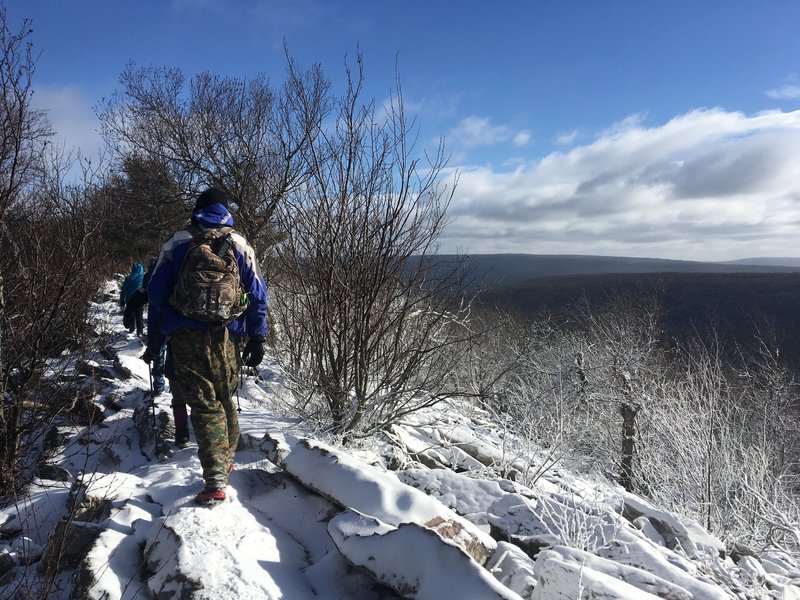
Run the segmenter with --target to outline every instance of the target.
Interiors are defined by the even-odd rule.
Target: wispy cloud
[[[793,99],[800,99],[800,84],[792,84],[786,83],[777,88],[766,91],[766,95],[771,98],[778,100]]]
[[[528,130],[516,131],[505,125],[494,125],[488,117],[471,116],[461,120],[456,127],[447,134],[448,146],[460,150],[471,149],[483,146],[489,146],[509,141],[516,146],[523,146],[531,140],[533,134]]]
[[[528,130],[524,130],[514,135],[513,140],[513,144],[518,147],[525,146],[531,141],[532,137],[532,132]]]
[[[572,130],[572,131],[560,133],[560,134],[556,136],[556,143],[563,146],[570,145],[577,139],[578,135],[578,130]]]
[[[45,110],[51,123],[54,134],[54,143],[68,150],[79,149],[84,157],[95,159],[100,155],[103,144],[102,138],[99,132],[99,124],[92,108],[93,102],[78,86],[68,86],[64,87],[37,87],[33,97],[33,103],[38,109]]]
[[[447,249],[463,248],[473,252],[515,251],[520,252],[614,254],[707,260],[771,254],[782,255],[800,253],[800,132],[800,111],[759,113],[751,115],[711,108],[681,115],[660,126],[644,127],[642,115],[635,115],[608,128],[590,144],[579,146],[503,173],[486,167],[463,167],[451,214],[455,219],[443,241]]]
[[[407,111],[421,115],[425,118],[451,118],[456,114],[462,100],[463,94],[455,91],[449,91],[444,93],[436,93],[416,99],[404,97],[404,106]]]
[[[785,77],[783,83],[779,87],[768,90],[764,93],[769,97],[776,100],[789,100],[800,99],[800,76],[796,73],[792,73]]]
[[[193,16],[204,13],[217,22],[225,22],[236,25],[244,35],[253,35],[266,36],[277,47],[281,45],[288,35],[295,31],[310,30],[315,27],[324,26],[355,32],[370,26],[364,17],[344,16],[337,4],[318,0],[294,0],[290,3],[283,0],[259,0],[255,2],[219,2],[215,0],[171,0],[172,9],[179,15],[189,13]]]

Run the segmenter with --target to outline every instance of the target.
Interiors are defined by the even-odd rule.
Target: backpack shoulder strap
[[[203,237],[218,238],[235,231],[233,227],[227,226],[212,228],[204,228],[195,223],[191,223],[187,229],[187,231],[191,234],[193,241],[197,241],[199,238]]]
[[[205,230],[200,226],[192,221],[186,229],[186,230],[191,236],[193,243],[203,234]]]

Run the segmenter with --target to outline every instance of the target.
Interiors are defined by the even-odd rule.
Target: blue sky
[[[785,0],[758,2],[735,0],[536,0],[489,3],[484,0],[376,2],[313,0],[141,0],[135,3],[100,0],[5,0],[12,30],[25,16],[33,20],[35,50],[41,52],[34,80],[38,99],[67,143],[90,153],[99,145],[91,106],[118,88],[117,80],[126,62],[181,68],[188,77],[203,70],[241,78],[264,72],[280,83],[284,70],[282,43],[303,67],[319,61],[334,84],[341,84],[344,58],[360,49],[366,59],[367,95],[381,102],[393,88],[397,64],[406,104],[420,124],[420,150],[444,135],[451,168],[461,174],[450,214],[452,221],[442,241],[443,251],[595,254],[717,260],[754,256],[800,256],[800,2]]]

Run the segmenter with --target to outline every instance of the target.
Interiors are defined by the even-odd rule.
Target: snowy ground
[[[289,400],[270,364],[262,366],[260,377],[248,377],[240,395],[243,439],[224,504],[211,509],[195,506],[191,499],[203,487],[195,445],[176,450],[170,438],[170,394],[158,398],[155,423],[148,397],[148,368],[138,357],[143,349],[141,341],[123,331],[110,284],[104,301],[95,307],[97,328],[112,332],[111,353],[98,354],[84,383],[97,390],[94,400],[105,418],[92,426],[64,423],[48,477],[37,479],[26,496],[5,501],[0,512],[0,598],[83,598],[140,600],[152,598],[275,599],[510,598],[667,598],[671,599],[800,598],[800,571],[796,557],[774,553],[729,556],[720,542],[697,525],[605,483],[593,482],[557,468],[542,469],[537,452],[505,435],[475,409],[460,410],[458,405],[414,415],[382,441],[346,451],[309,437],[297,421],[283,416]],[[507,472],[540,473],[528,486],[498,476],[500,466]],[[156,457],[155,429],[162,433]],[[52,583],[49,596],[40,591]]]

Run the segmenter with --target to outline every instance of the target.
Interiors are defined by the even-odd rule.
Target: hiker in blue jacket
[[[171,391],[176,400],[189,405],[206,487],[195,499],[198,504],[213,505],[226,499],[225,491],[240,433],[233,395],[237,389],[240,361],[249,366],[256,367],[264,357],[263,345],[267,329],[267,288],[259,268],[254,250],[241,234],[232,229],[233,219],[228,209],[228,195],[216,188],[209,188],[198,196],[189,226],[173,235],[163,246],[148,286],[148,343],[143,359],[149,363],[157,357],[162,339],[168,339],[168,354],[172,362]],[[200,238],[223,231],[237,265],[244,310],[229,322],[205,322],[182,314],[182,306],[176,299],[176,283],[188,281],[182,270],[187,254],[194,253]],[[238,349],[244,347],[240,358]]]
[[[165,390],[165,375],[166,345],[166,339],[161,336],[163,340],[159,354],[154,360],[151,373],[152,377],[152,390],[154,397],[159,395]],[[150,258],[147,269],[144,275],[142,286],[134,295],[128,303],[137,305],[141,304],[142,308],[148,304],[149,300],[147,289],[150,278],[157,262],[157,255]]]
[[[137,335],[142,336],[144,322],[143,319],[143,305],[131,302],[132,298],[143,285],[144,270],[143,265],[139,262],[133,262],[130,274],[124,279],[120,293],[120,305],[124,309],[123,318],[123,325],[132,333],[135,328]]]
[[[159,352],[152,361],[152,392],[154,397],[158,396],[166,389],[166,379],[172,379],[173,375],[171,357],[167,357],[167,339],[156,331],[157,339],[163,340],[159,348]],[[178,400],[173,394],[171,404],[175,429],[175,444],[180,448],[185,448],[189,442],[188,419],[187,407],[185,403]],[[149,281],[157,263],[158,257],[154,256],[149,260],[147,269],[144,276],[143,283],[144,290],[135,294],[131,302],[142,302],[147,305],[149,299],[147,289]]]

